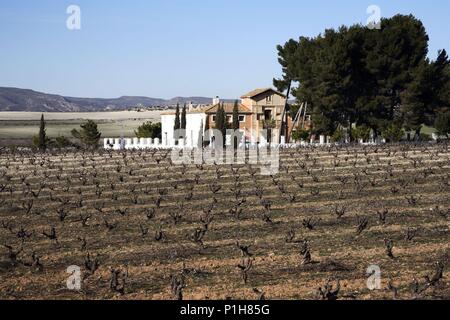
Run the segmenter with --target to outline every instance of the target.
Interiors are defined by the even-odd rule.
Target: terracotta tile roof
[[[271,88],[259,88],[261,89],[256,89],[242,96],[241,95],[241,99],[248,98],[252,98],[257,96],[268,91],[272,91],[275,93],[280,95],[281,96],[285,97],[285,95]]]
[[[205,113],[210,114],[215,114],[217,111],[219,107],[219,105],[222,105],[222,103],[207,107],[204,110]],[[239,113],[244,114],[250,114],[252,113],[250,109],[243,105],[239,103],[238,105],[238,109]],[[233,113],[234,103],[223,103],[224,108],[226,113],[229,114]]]

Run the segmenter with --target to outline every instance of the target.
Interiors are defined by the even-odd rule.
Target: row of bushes
[[[371,128],[364,126],[359,126],[352,129],[350,134],[345,129],[341,128],[338,128],[331,137],[331,142],[340,142],[344,141],[348,134],[352,135],[351,136],[352,140],[358,140],[368,141],[371,136]],[[402,140],[407,136],[409,141],[410,135],[400,126],[393,124],[391,124],[382,131],[381,136],[388,142],[398,142]],[[302,129],[298,129],[292,133],[292,139],[295,141],[305,141],[309,139],[312,135],[311,131]],[[431,135],[421,133],[419,137],[413,138],[420,141],[432,141]],[[441,136],[447,136],[448,138],[448,133],[442,134],[438,129],[437,134]]]

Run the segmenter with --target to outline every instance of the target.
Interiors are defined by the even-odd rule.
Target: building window
[[[212,121],[215,122],[216,120],[216,116],[214,116],[216,115],[212,116]]]
[[[245,122],[245,116],[243,115],[239,115],[239,122]]]
[[[272,102],[272,96],[271,95],[266,97],[266,102],[269,102],[267,103]]]

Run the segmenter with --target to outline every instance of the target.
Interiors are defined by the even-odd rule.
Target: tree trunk
[[[352,126],[353,122],[352,124],[352,120],[349,120],[349,129],[350,127],[349,132],[349,142],[352,143],[353,141]]]
[[[420,128],[419,126],[419,128],[415,130],[415,135],[414,140],[416,141],[420,141],[421,126]]]
[[[288,106],[288,102],[291,89],[292,81],[289,81],[288,87],[287,90],[285,105],[282,113],[280,129],[279,132],[278,143],[281,143],[281,137],[283,133],[284,127],[284,120]],[[286,144],[288,142],[287,137],[288,136],[285,136],[285,140]]]

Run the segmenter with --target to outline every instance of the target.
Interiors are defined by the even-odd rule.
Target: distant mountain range
[[[87,112],[117,110],[124,110],[136,107],[157,107],[172,106],[178,103],[182,104],[191,102],[194,104],[208,104],[212,102],[212,98],[202,97],[176,97],[169,100],[156,98],[133,96],[124,96],[117,98],[110,99],[96,98],[79,98],[43,93],[27,89],[0,87],[0,111],[18,111],[41,112]],[[233,100],[223,100],[229,102]]]

